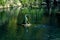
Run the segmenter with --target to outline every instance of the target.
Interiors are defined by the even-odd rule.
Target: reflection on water
[[[56,24],[55,20],[56,22],[56,18],[53,16],[49,17],[51,16],[48,16],[47,12],[48,13],[46,10],[48,9],[41,7],[43,8],[38,9],[32,8],[26,8],[28,7],[23,8],[17,7],[19,8],[16,7],[12,8],[0,9],[0,40],[49,40],[47,39],[51,36],[48,34],[50,30],[51,29],[56,28],[54,27],[51,28],[51,26],[57,26],[54,24]],[[28,24],[31,23],[31,26],[29,27],[24,26],[26,24]],[[28,15],[28,16],[25,15],[29,14]],[[23,23],[24,25],[22,25]],[[45,15],[45,13],[46,13],[46,14]],[[53,20],[53,18],[54,18],[54,19]],[[55,30],[56,29],[54,29],[54,30]]]

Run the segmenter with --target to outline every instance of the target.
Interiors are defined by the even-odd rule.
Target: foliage
[[[40,5],[41,4],[43,0],[0,0],[0,5],[4,6],[7,2],[8,4],[8,1],[12,1],[14,2],[12,3],[18,5],[16,4],[21,2],[23,6],[27,6],[34,5]]]
[[[0,5],[4,6],[7,0],[0,0]]]
[[[39,5],[42,3],[43,0],[21,0],[23,6],[24,5],[25,6],[25,5],[35,5],[36,4],[38,5],[39,4]],[[38,4],[37,4],[38,3]]]
[[[7,5],[10,4],[8,5],[13,6],[14,4],[18,5],[16,4],[21,2],[18,0],[0,0],[0,5],[5,6],[7,3]],[[11,2],[12,2],[12,3],[11,4]]]

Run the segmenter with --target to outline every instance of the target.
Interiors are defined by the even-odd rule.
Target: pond
[[[56,20],[57,22],[56,18],[57,19],[54,14],[53,16],[48,14],[48,9],[47,8],[43,6],[44,7],[38,8],[36,8],[24,7],[23,8],[19,7],[9,8],[0,9],[0,40],[48,40],[52,38],[53,37],[54,38],[55,38],[54,35],[51,37],[52,34],[56,34],[55,33],[55,29],[56,31],[56,33],[58,28],[57,27],[56,28],[57,24]],[[29,26],[24,26],[25,24],[29,24],[27,23],[32,24],[28,27]],[[55,13],[55,12],[54,9],[55,11],[54,7],[53,10],[54,12],[51,13]],[[51,32],[52,29],[52,33]],[[53,31],[53,29],[54,29],[54,30]],[[58,31],[59,33],[59,30]]]

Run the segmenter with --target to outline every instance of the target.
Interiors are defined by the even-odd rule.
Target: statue
[[[25,17],[25,18],[22,25],[25,25],[23,26],[27,27],[31,26],[31,24],[29,21],[29,17],[27,13],[24,17]]]

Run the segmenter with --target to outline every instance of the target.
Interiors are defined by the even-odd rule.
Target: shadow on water
[[[26,8],[22,8],[18,7],[20,8],[15,7],[14,8],[10,8],[2,9],[0,11],[0,40],[46,40],[50,39],[52,34],[54,34],[55,34],[55,29],[57,31],[58,28],[54,26],[57,26],[56,22],[57,24],[57,20],[56,16],[51,15],[53,16],[49,16],[49,14],[45,15],[45,14],[49,12],[45,11],[48,10],[44,7],[40,8],[41,9],[34,8],[30,8],[24,7]],[[26,14],[30,15],[26,18],[28,18],[28,23],[29,21],[32,25],[30,27],[26,27],[22,25],[25,21],[25,16]],[[50,32],[52,31],[52,33]],[[59,21],[59,18],[58,19]],[[59,31],[59,30],[58,29],[58,31]],[[52,29],[52,30],[51,30],[51,29]],[[53,30],[53,29],[54,29],[54,30]]]

